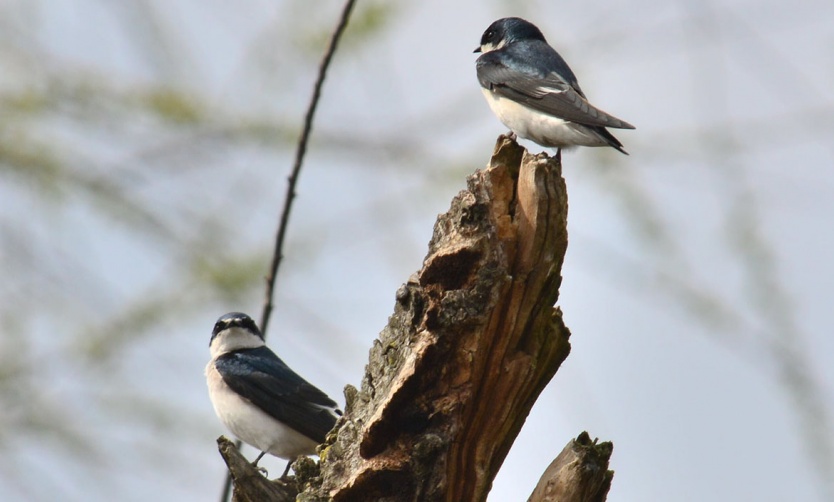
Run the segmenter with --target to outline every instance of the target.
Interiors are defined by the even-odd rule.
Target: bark
[[[218,439],[218,448],[228,467],[234,484],[232,502],[260,502],[264,501],[279,502],[292,502],[298,492],[295,486],[286,484],[280,480],[270,481],[264,476],[247,460],[242,455],[232,441],[222,436]]]
[[[397,290],[394,312],[372,347],[360,390],[347,386],[345,414],[322,447],[320,470],[303,468],[297,477],[301,489],[297,501],[439,501],[460,502],[485,500],[493,480],[537,398],[569,353],[569,332],[556,305],[567,241],[567,196],[559,160],[543,154],[534,156],[503,135],[498,141],[488,167],[469,176],[466,189],[455,197],[448,212],[438,217],[423,267]]]
[[[587,432],[583,432],[575,440],[571,440],[545,471],[527,502],[605,502],[614,472],[607,469],[613,447],[611,442],[598,443],[591,440]]]

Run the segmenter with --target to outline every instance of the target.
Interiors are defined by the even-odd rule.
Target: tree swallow
[[[477,76],[487,101],[495,115],[515,134],[545,147],[566,148],[577,146],[610,146],[625,154],[624,146],[605,128],[635,129],[632,125],[593,106],[588,102],[573,73],[564,60],[546,41],[540,30],[529,22],[519,18],[503,18],[492,23],[482,35],[480,46],[473,52],[482,54],[476,61]]]
[[[232,312],[220,317],[214,326],[210,343],[211,359],[206,368],[206,373],[209,395],[216,413],[220,420],[238,439],[262,451],[252,465],[256,465],[266,452],[289,461],[282,477],[286,477],[291,463],[297,456],[314,454],[316,446],[324,442],[326,434],[331,430],[342,413],[332,399],[293,371],[265,345],[263,336],[253,320],[244,313]]]

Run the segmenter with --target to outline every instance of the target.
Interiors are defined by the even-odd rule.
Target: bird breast
[[[606,146],[605,142],[585,126],[564,120],[554,116],[543,113],[501,96],[485,88],[481,89],[491,109],[504,125],[514,132],[520,137],[531,140],[542,146],[564,148],[572,146]]]
[[[209,395],[218,418],[238,439],[258,449],[287,460],[293,460],[299,456],[314,454],[317,443],[313,440],[280,422],[235,392],[224,382],[222,376],[216,370],[213,359],[206,368],[206,373]]]

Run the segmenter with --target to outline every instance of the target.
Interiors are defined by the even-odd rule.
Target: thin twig
[[[273,297],[278,269],[283,258],[282,250],[291,210],[292,203],[296,195],[295,189],[301,169],[312,127],[314,115],[316,110],[327,71],[339,42],[348,22],[355,0],[347,0],[344,7],[338,24],[330,39],[329,46],[320,64],[318,76],[306,114],[302,133],[297,146],[294,167],[288,179],[288,185],[275,244],[275,248],[269,276],[267,278],[267,286],[265,294],[263,311],[260,325],[262,332],[265,336],[273,305]]]
[[[340,39],[347,25],[355,0],[346,0],[338,24],[332,34],[330,40],[329,45],[320,63],[318,75],[306,113],[302,132],[297,145],[294,165],[288,180],[288,184],[275,243],[275,247],[269,274],[266,279],[266,288],[260,326],[262,334],[266,337],[269,320],[273,309],[273,299],[278,269],[283,259],[283,247],[293,201],[296,196],[295,188],[299,177],[312,128],[314,117],[327,71],[334,55]],[[231,492],[231,474],[227,471],[223,492],[220,501],[224,502],[228,500]],[[234,444],[239,449],[241,444],[238,439]]]

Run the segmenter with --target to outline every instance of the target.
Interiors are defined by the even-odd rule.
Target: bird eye
[[[488,32],[487,30],[486,38],[490,39],[494,37],[495,33],[493,30],[489,30]]]

